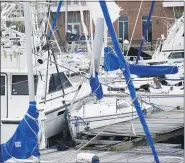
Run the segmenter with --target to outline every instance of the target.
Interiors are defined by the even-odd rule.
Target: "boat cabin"
[[[26,70],[16,71],[16,69],[2,69],[2,71],[0,74],[0,85],[1,89],[0,93],[1,97],[1,118],[16,118],[24,116],[28,108],[29,101],[28,82],[28,78]],[[38,104],[40,103],[47,104],[49,108],[51,105],[51,101],[55,101],[55,100],[60,98],[64,95],[69,93],[73,91],[73,88],[71,83],[66,75],[64,71],[58,73],[56,72],[49,72],[47,76],[48,76],[46,81],[46,74],[44,74],[44,71],[37,73],[35,72],[34,78],[35,94]]]

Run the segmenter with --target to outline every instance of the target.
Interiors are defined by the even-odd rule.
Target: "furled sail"
[[[178,70],[177,66],[149,66],[141,65],[133,64],[129,64],[129,67],[131,74],[140,75],[140,76],[144,75],[149,76],[161,75],[168,74],[174,74],[178,73]]]
[[[101,55],[101,51],[103,46],[103,42],[104,26],[104,19],[102,18],[97,18],[97,23],[95,30],[95,36],[93,42],[92,57],[91,61],[90,76],[91,74],[90,80],[91,92],[96,95],[97,99],[99,99],[103,98],[103,91],[101,83],[99,81],[98,76],[100,64]]]
[[[32,156],[39,157],[38,137],[39,128],[38,124],[38,120],[37,120],[39,115],[38,111],[36,107],[36,103],[35,101],[31,101],[27,112],[23,119],[21,121],[14,134],[7,142],[0,145],[0,162],[4,162],[12,158],[12,157],[18,159],[27,159]]]

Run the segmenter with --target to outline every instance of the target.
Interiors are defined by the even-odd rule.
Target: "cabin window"
[[[150,18],[150,21],[149,26],[147,31],[145,40],[149,42],[152,42],[152,21]],[[147,22],[148,16],[142,16],[142,35],[144,32],[145,26]]]
[[[120,37],[123,41],[127,39],[128,41],[128,16],[120,16],[119,19],[119,39]]]
[[[173,52],[167,57],[170,59],[179,59],[184,58],[184,52]]]
[[[5,95],[5,76],[0,76],[0,88],[1,86],[0,91],[0,95]]]
[[[49,93],[56,92],[56,91],[60,91],[60,90],[68,88],[72,86],[65,74],[62,72],[53,74],[50,75],[49,88]]]
[[[28,76],[26,75],[12,75],[12,95],[29,95],[28,88]],[[34,80],[35,92],[35,96],[36,94],[37,87],[38,81],[38,76],[36,75],[34,75]]]

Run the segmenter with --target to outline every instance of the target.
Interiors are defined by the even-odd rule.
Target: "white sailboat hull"
[[[150,97],[146,95],[141,97],[143,97],[144,100],[145,98],[147,102],[151,102],[150,103],[155,105],[155,106],[160,108],[165,111],[173,110],[178,108],[183,109],[184,107],[184,95],[180,94],[172,95],[166,95],[162,94],[158,95],[160,94],[154,95],[155,94],[151,95],[150,96]]]
[[[54,112],[52,112],[46,115],[46,120],[44,122],[44,132],[45,138],[48,138],[53,136],[56,135],[62,131],[62,126],[64,123],[64,115],[65,109],[63,108],[60,109]],[[14,120],[10,118],[5,118],[7,119],[2,119],[1,130],[1,142],[3,143],[8,141],[13,135],[17,128],[19,124],[22,119],[20,119]],[[62,112],[63,114],[60,113]]]
[[[155,106],[165,111],[168,111],[176,109],[183,109],[184,107],[184,95],[182,93],[176,94],[163,94],[165,93],[157,94],[145,92],[138,92],[138,97],[142,99],[142,100]],[[123,97],[127,100],[130,101],[130,96],[125,94],[125,93],[118,91],[119,92],[114,91],[110,91],[110,93],[107,92],[106,96],[111,96],[115,95],[118,96]]]
[[[92,103],[85,106],[86,107],[83,106],[79,109],[71,111],[70,113],[69,120],[70,127],[72,131],[72,137],[76,137],[78,133],[85,131],[89,128],[92,129],[109,125],[117,123],[126,121],[137,118],[138,116],[136,109],[127,103],[123,103],[127,105],[124,106],[120,109],[116,109],[116,105],[113,104],[114,99],[116,102],[116,98],[104,97],[104,99],[107,99],[107,103],[105,100],[103,105],[101,102],[97,104],[92,104]],[[153,110],[153,106],[144,104],[142,105],[143,113],[146,115],[150,114]],[[111,102],[108,101],[112,98]]]

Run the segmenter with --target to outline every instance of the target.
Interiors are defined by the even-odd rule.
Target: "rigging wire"
[[[141,10],[143,2],[143,0],[141,0],[141,1],[138,13],[136,19],[133,31],[131,37],[129,45],[127,49],[127,51],[126,55],[127,57],[131,46],[132,41],[136,27],[139,17]],[[124,41],[124,40],[123,39],[123,41]]]

